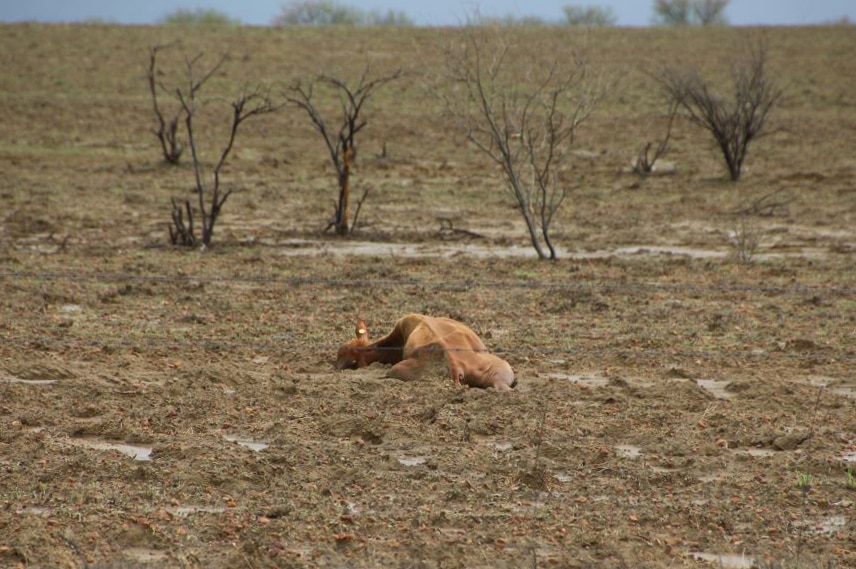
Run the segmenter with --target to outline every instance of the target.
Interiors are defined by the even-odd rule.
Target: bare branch
[[[534,75],[521,81],[503,68],[510,54],[510,46],[501,33],[485,28],[467,27],[462,30],[462,49],[449,49],[446,54],[446,69],[450,89],[440,93],[448,114],[459,126],[468,140],[502,170],[506,185],[526,223],[532,244],[540,258],[555,259],[557,254],[550,233],[552,222],[568,195],[560,175],[567,161],[568,149],[573,143],[577,129],[589,116],[608,91],[606,84],[589,80],[585,63],[576,57],[571,72],[563,71],[558,60],[545,67],[536,62],[529,66]]]
[[[173,200],[173,227],[170,231],[171,240],[177,244],[208,247],[211,242],[215,225],[222,208],[232,193],[233,189],[221,190],[221,171],[234,146],[238,130],[241,124],[249,118],[273,112],[279,109],[281,105],[274,104],[268,89],[259,85],[251,89],[247,85],[231,104],[231,118],[228,137],[211,172],[211,184],[206,184],[203,173],[203,164],[199,155],[194,122],[198,109],[198,93],[207,80],[228,60],[228,55],[224,55],[209,69],[199,76],[197,70],[202,58],[202,53],[192,58],[185,56],[186,89],[176,88],[175,95],[180,103],[185,115],[185,122],[193,165],[197,198],[197,208],[201,217],[202,233],[201,238],[197,240],[193,227],[193,212],[188,200],[185,204],[189,225],[184,225],[183,212]]]
[[[159,126],[154,132],[160,143],[164,160],[170,164],[178,164],[183,149],[177,137],[178,126],[183,110],[180,106],[176,115],[167,121],[161,110],[157,95],[159,90],[164,88],[156,79],[158,73],[157,62],[158,51],[169,47],[174,44],[165,44],[149,47],[149,60],[146,73],[153,104],[153,109]]]
[[[658,142],[653,154],[649,152],[654,144],[649,141],[642,145],[636,160],[633,166],[633,172],[642,176],[647,175],[653,172],[657,161],[667,153],[675,118],[677,114],[679,106],[679,102],[672,100],[669,104],[669,111],[665,135]]]
[[[694,71],[680,72],[673,69],[666,69],[657,78],[667,96],[687,113],[690,121],[711,133],[725,160],[731,181],[739,180],[744,162],[751,142],[769,133],[765,128],[768,115],[778,103],[783,93],[766,75],[766,45],[761,41],[751,48],[746,60],[736,67],[733,74],[734,98],[730,101],[718,93]]]
[[[285,91],[285,100],[304,110],[315,128],[324,141],[338,177],[339,195],[334,218],[324,231],[334,227],[339,235],[346,235],[350,232],[349,221],[350,165],[356,158],[356,136],[368,123],[361,115],[364,106],[374,92],[384,85],[403,76],[404,71],[398,70],[369,80],[370,66],[366,65],[355,87],[350,87],[346,81],[329,75],[320,75],[307,85],[297,82]],[[335,133],[329,128],[321,112],[313,99],[315,92],[315,85],[320,83],[329,86],[338,95],[341,112],[341,116],[338,129]],[[353,220],[355,224],[361,206],[368,194],[367,191],[358,203],[358,209]]]

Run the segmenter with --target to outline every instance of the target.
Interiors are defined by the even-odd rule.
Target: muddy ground
[[[856,121],[854,28],[766,29],[771,69],[785,90],[771,134],[752,147],[743,180],[731,185],[706,134],[678,120],[666,174],[640,178],[626,171],[640,144],[660,131],[664,112],[648,72],[659,63],[691,64],[713,74],[728,68],[730,50],[758,30],[598,30],[585,33],[516,29],[512,61],[584,46],[606,75],[620,80],[608,101],[578,133],[568,199],[554,229],[560,260],[538,261],[496,170],[453,132],[429,90],[453,30],[347,31],[352,50],[340,50],[328,31],[15,25],[2,27],[4,129],[0,145],[0,566],[7,567],[794,567],[856,567],[856,481],[848,471],[856,462],[856,290],[852,281],[856,242]],[[244,126],[223,178],[234,189],[207,252],[171,247],[167,235],[171,197],[186,197],[194,181],[188,161],[172,168],[160,162],[144,70],[148,47],[182,37],[186,50],[237,54],[213,80],[210,96],[228,97],[246,79],[287,81],[307,71],[354,74],[353,53],[366,53],[380,69],[418,69],[374,98],[353,178],[356,195],[370,188],[355,234],[345,240],[324,233],[336,180],[318,135],[294,108]],[[331,369],[336,347],[350,337],[359,314],[379,336],[407,311],[454,317],[468,324],[514,366],[520,385],[510,394],[456,387],[440,374],[411,384],[386,379],[382,365],[343,373]],[[755,237],[758,248],[741,249],[734,235]],[[218,147],[222,131],[202,138]],[[752,216],[733,213],[761,203]]]

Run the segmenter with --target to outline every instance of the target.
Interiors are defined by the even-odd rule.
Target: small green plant
[[[813,476],[808,473],[803,473],[799,472],[801,473],[797,473],[797,487],[802,491],[804,495],[807,495],[810,491],[813,484]]]
[[[846,471],[846,478],[847,476],[846,487],[852,490],[856,490],[856,474],[853,473],[852,467],[848,467]]]

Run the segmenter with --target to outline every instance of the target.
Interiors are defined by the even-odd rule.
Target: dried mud
[[[479,154],[452,135],[425,91],[425,75],[414,74],[375,101],[355,177],[355,191],[371,187],[355,237],[343,240],[322,234],[335,182],[319,139],[294,109],[242,130],[224,179],[235,186],[208,252],[167,246],[168,200],[193,186],[190,168],[160,166],[143,70],[148,45],[175,39],[175,28],[4,25],[0,43],[8,70],[0,79],[7,116],[0,156],[4,178],[0,198],[0,566],[21,567],[856,567],[855,484],[848,474],[856,464],[856,290],[853,285],[856,207],[852,27],[767,30],[772,65],[788,89],[776,122],[781,130],[753,146],[744,180],[732,186],[704,135],[679,120],[669,174],[639,179],[626,166],[660,115],[644,65],[667,59],[721,70],[721,42],[750,36],[753,30],[593,30],[594,61],[621,78],[621,91],[580,131],[572,192],[555,230],[562,257],[556,262],[537,261],[507,195]],[[333,356],[361,314],[374,334],[383,334],[401,314],[413,311],[458,318],[514,366],[520,385],[510,393],[458,388],[439,373],[408,384],[385,378],[382,365],[345,373],[332,370]],[[243,57],[211,86],[220,95],[249,78],[287,79],[314,53],[316,70],[347,73],[350,65],[322,31],[227,29],[182,31],[187,48],[215,52],[224,45]],[[436,70],[452,30],[353,31],[354,54],[370,50],[377,62]],[[771,214],[751,217],[760,246],[746,263],[735,260],[733,210],[780,189],[788,199]],[[518,44],[542,52],[566,45],[565,33],[517,31]]]

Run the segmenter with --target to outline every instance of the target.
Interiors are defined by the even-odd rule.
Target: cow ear
[[[355,331],[357,339],[363,341],[368,341],[368,329],[363,319],[359,319],[356,326]]]

